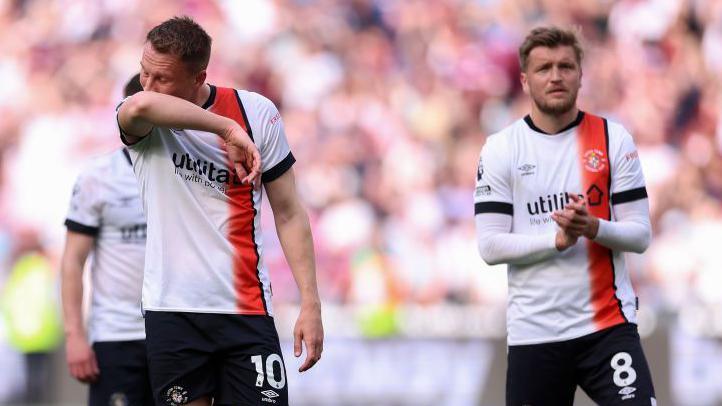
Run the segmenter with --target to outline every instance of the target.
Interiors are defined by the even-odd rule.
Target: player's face
[[[550,115],[561,115],[568,112],[575,107],[578,91],[581,86],[581,79],[582,75],[581,68],[577,62],[574,50],[571,46],[559,46],[554,48],[542,47],[536,47],[532,49],[527,60],[527,69],[521,73],[521,80],[524,90],[532,99],[537,108],[543,113]]]
[[[200,87],[205,81],[206,72],[204,70],[198,73],[192,73],[178,56],[160,53],[155,50],[150,43],[146,43],[144,47],[141,63],[140,78],[141,85],[145,91],[151,91],[176,96],[194,102],[198,91]]]

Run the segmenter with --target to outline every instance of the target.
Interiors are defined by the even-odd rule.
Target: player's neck
[[[199,89],[193,101],[196,105],[201,106],[203,106],[206,102],[210,96],[211,90],[210,91],[210,86],[206,83],[204,83]]]
[[[577,118],[579,111],[577,107],[575,106],[567,112],[557,115],[552,115],[541,112],[536,106],[532,106],[532,110],[530,114],[531,119],[534,125],[548,134],[556,134],[568,126]]]

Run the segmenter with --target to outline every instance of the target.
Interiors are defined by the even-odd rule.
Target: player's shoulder
[[[609,149],[615,150],[620,147],[624,145],[628,145],[634,143],[633,137],[630,131],[620,122],[615,119],[617,118],[611,118],[603,117],[606,123],[607,134],[609,138]]]
[[[246,90],[236,90],[243,105],[246,111],[250,125],[252,126],[253,130],[262,134],[266,133],[269,129],[275,126],[281,122],[281,116],[279,110],[269,98],[259,93]]]
[[[260,115],[265,115],[272,112],[276,114],[278,110],[274,103],[267,97],[259,93],[242,89],[235,89],[239,96],[244,106]]]
[[[607,124],[607,128],[610,133],[610,135],[613,134],[618,135],[626,133],[628,134],[628,132],[624,125],[615,118],[611,118],[605,117],[603,118],[605,119]]]
[[[523,119],[518,119],[511,124],[498,131],[487,136],[484,149],[496,151],[498,153],[507,151],[512,144],[524,133],[526,124],[525,124]]]
[[[84,172],[90,174],[95,174],[102,175],[106,173],[111,170],[113,165],[116,160],[116,155],[118,151],[114,150],[112,151],[106,152],[90,157],[84,166]]]
[[[615,118],[611,118],[606,116],[585,112],[586,115],[601,118],[605,123],[607,132],[610,138],[610,142],[613,139],[619,139],[629,137],[631,137],[630,132],[626,129],[624,125]]]
[[[115,151],[113,151],[90,157],[81,167],[76,179],[76,187],[97,192],[100,187],[106,182],[113,173],[113,164]]]
[[[111,151],[96,155],[88,159],[88,160],[82,168],[80,175],[89,178],[95,178],[98,182],[109,181],[118,171],[118,167],[124,164],[128,166],[129,157],[122,147]]]

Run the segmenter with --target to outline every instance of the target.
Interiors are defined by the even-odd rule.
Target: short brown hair
[[[530,52],[537,47],[542,47],[555,48],[559,46],[571,46],[574,50],[577,62],[580,66],[583,56],[583,50],[579,40],[575,31],[570,29],[564,29],[554,26],[534,28],[526,37],[519,49],[519,58],[521,70],[525,71],[527,67],[527,62]]]
[[[205,30],[192,19],[186,15],[181,17],[174,17],[153,28],[147,35],[146,39],[152,46],[157,51],[164,54],[171,54],[177,56],[184,62],[191,72],[198,72],[207,68],[210,57],[211,45],[212,40]]]

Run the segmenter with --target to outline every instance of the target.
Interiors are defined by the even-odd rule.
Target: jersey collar
[[[208,98],[204,104],[202,106],[203,109],[207,109],[214,103],[216,95],[216,88],[214,85],[208,84],[210,89],[210,93]]]
[[[124,147],[122,150],[125,157],[129,165],[130,164],[132,167],[132,162],[130,157],[128,149]]]
[[[579,125],[583,119],[585,113],[580,110],[575,118],[570,124],[566,126],[555,134],[559,134]],[[525,123],[533,130],[540,133],[550,135],[555,135],[546,132],[535,125],[531,119],[530,115],[526,115],[524,118]]]

